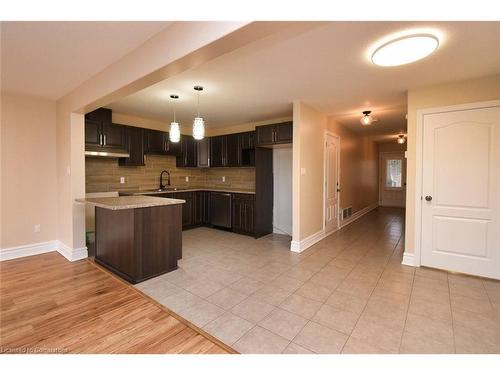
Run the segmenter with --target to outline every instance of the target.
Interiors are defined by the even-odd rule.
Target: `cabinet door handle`
[[[106,134],[104,134],[103,137],[103,145],[106,146]]]
[[[103,143],[103,134],[101,134],[103,133],[99,134],[99,143],[102,147]]]

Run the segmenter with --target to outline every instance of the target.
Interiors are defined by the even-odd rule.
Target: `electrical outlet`
[[[226,177],[224,176],[222,176],[222,182],[225,182],[226,181]]]
[[[125,182],[125,177],[120,177],[120,184],[124,184]]]
[[[189,176],[185,176],[185,182],[189,182]]]
[[[41,225],[39,224],[35,224],[34,227],[34,231],[35,233],[39,233],[41,230]]]

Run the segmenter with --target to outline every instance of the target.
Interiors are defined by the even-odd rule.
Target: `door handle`
[[[425,200],[429,202],[432,201],[432,196],[428,195],[426,197],[425,195]]]

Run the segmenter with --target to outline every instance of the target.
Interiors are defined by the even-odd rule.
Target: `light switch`
[[[301,168],[300,171],[301,175],[306,175],[306,168]]]
[[[189,182],[189,176],[185,176],[185,181],[188,182]]]
[[[222,176],[222,182],[225,182],[226,180],[225,176]]]
[[[124,184],[125,182],[125,177],[120,177],[120,184]]]
[[[41,230],[41,225],[39,224],[35,224],[34,227],[34,231],[35,233],[39,233]]]

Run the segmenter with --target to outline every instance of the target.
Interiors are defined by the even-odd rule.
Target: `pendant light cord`
[[[200,91],[198,91],[197,102],[197,117],[200,117],[199,113],[199,109],[200,95]]]

